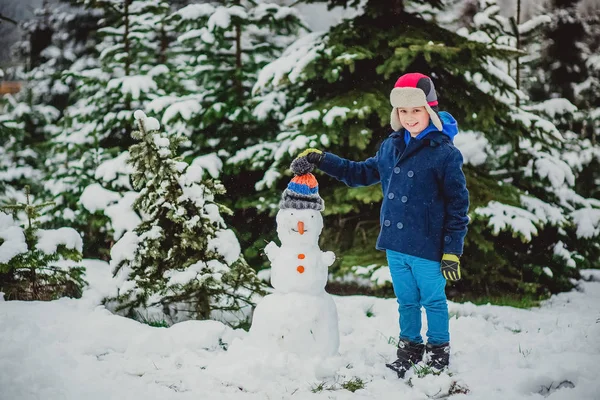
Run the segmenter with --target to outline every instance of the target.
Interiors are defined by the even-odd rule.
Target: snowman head
[[[317,244],[323,225],[323,220],[320,212],[324,209],[324,202],[318,191],[318,183],[314,175],[310,172],[313,166],[306,161],[305,157],[300,157],[292,163],[291,168],[295,175],[284,191],[279,205],[280,209],[276,217],[278,234],[282,244]]]
[[[323,219],[320,212],[312,209],[281,209],[276,216],[277,228],[278,237],[283,245],[313,245],[317,244],[323,227]]]

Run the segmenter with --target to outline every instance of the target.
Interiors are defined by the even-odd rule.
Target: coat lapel
[[[429,145],[429,140],[417,140],[411,139],[408,145],[401,154],[396,164],[398,164],[412,155],[418,151],[426,145]]]

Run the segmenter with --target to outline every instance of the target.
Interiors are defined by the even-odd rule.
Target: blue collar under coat
[[[442,123],[442,131],[440,132],[433,124],[431,120],[427,128],[426,128],[413,139],[420,140],[426,137],[432,141],[439,143],[445,140],[444,135],[452,143],[454,138],[458,133],[457,123],[453,116],[447,112],[441,110],[438,114]],[[393,135],[404,131],[404,140],[406,146],[412,137],[408,131],[404,128],[392,134]]]

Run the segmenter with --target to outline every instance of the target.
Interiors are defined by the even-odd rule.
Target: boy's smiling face
[[[430,120],[429,114],[424,106],[418,107],[402,107],[397,109],[398,115],[403,128],[404,128],[414,137],[421,133],[424,129],[428,127]]]

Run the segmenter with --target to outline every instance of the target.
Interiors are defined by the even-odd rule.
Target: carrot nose
[[[304,223],[301,221],[299,221],[298,224],[298,231],[300,235],[303,235],[304,233]]]

